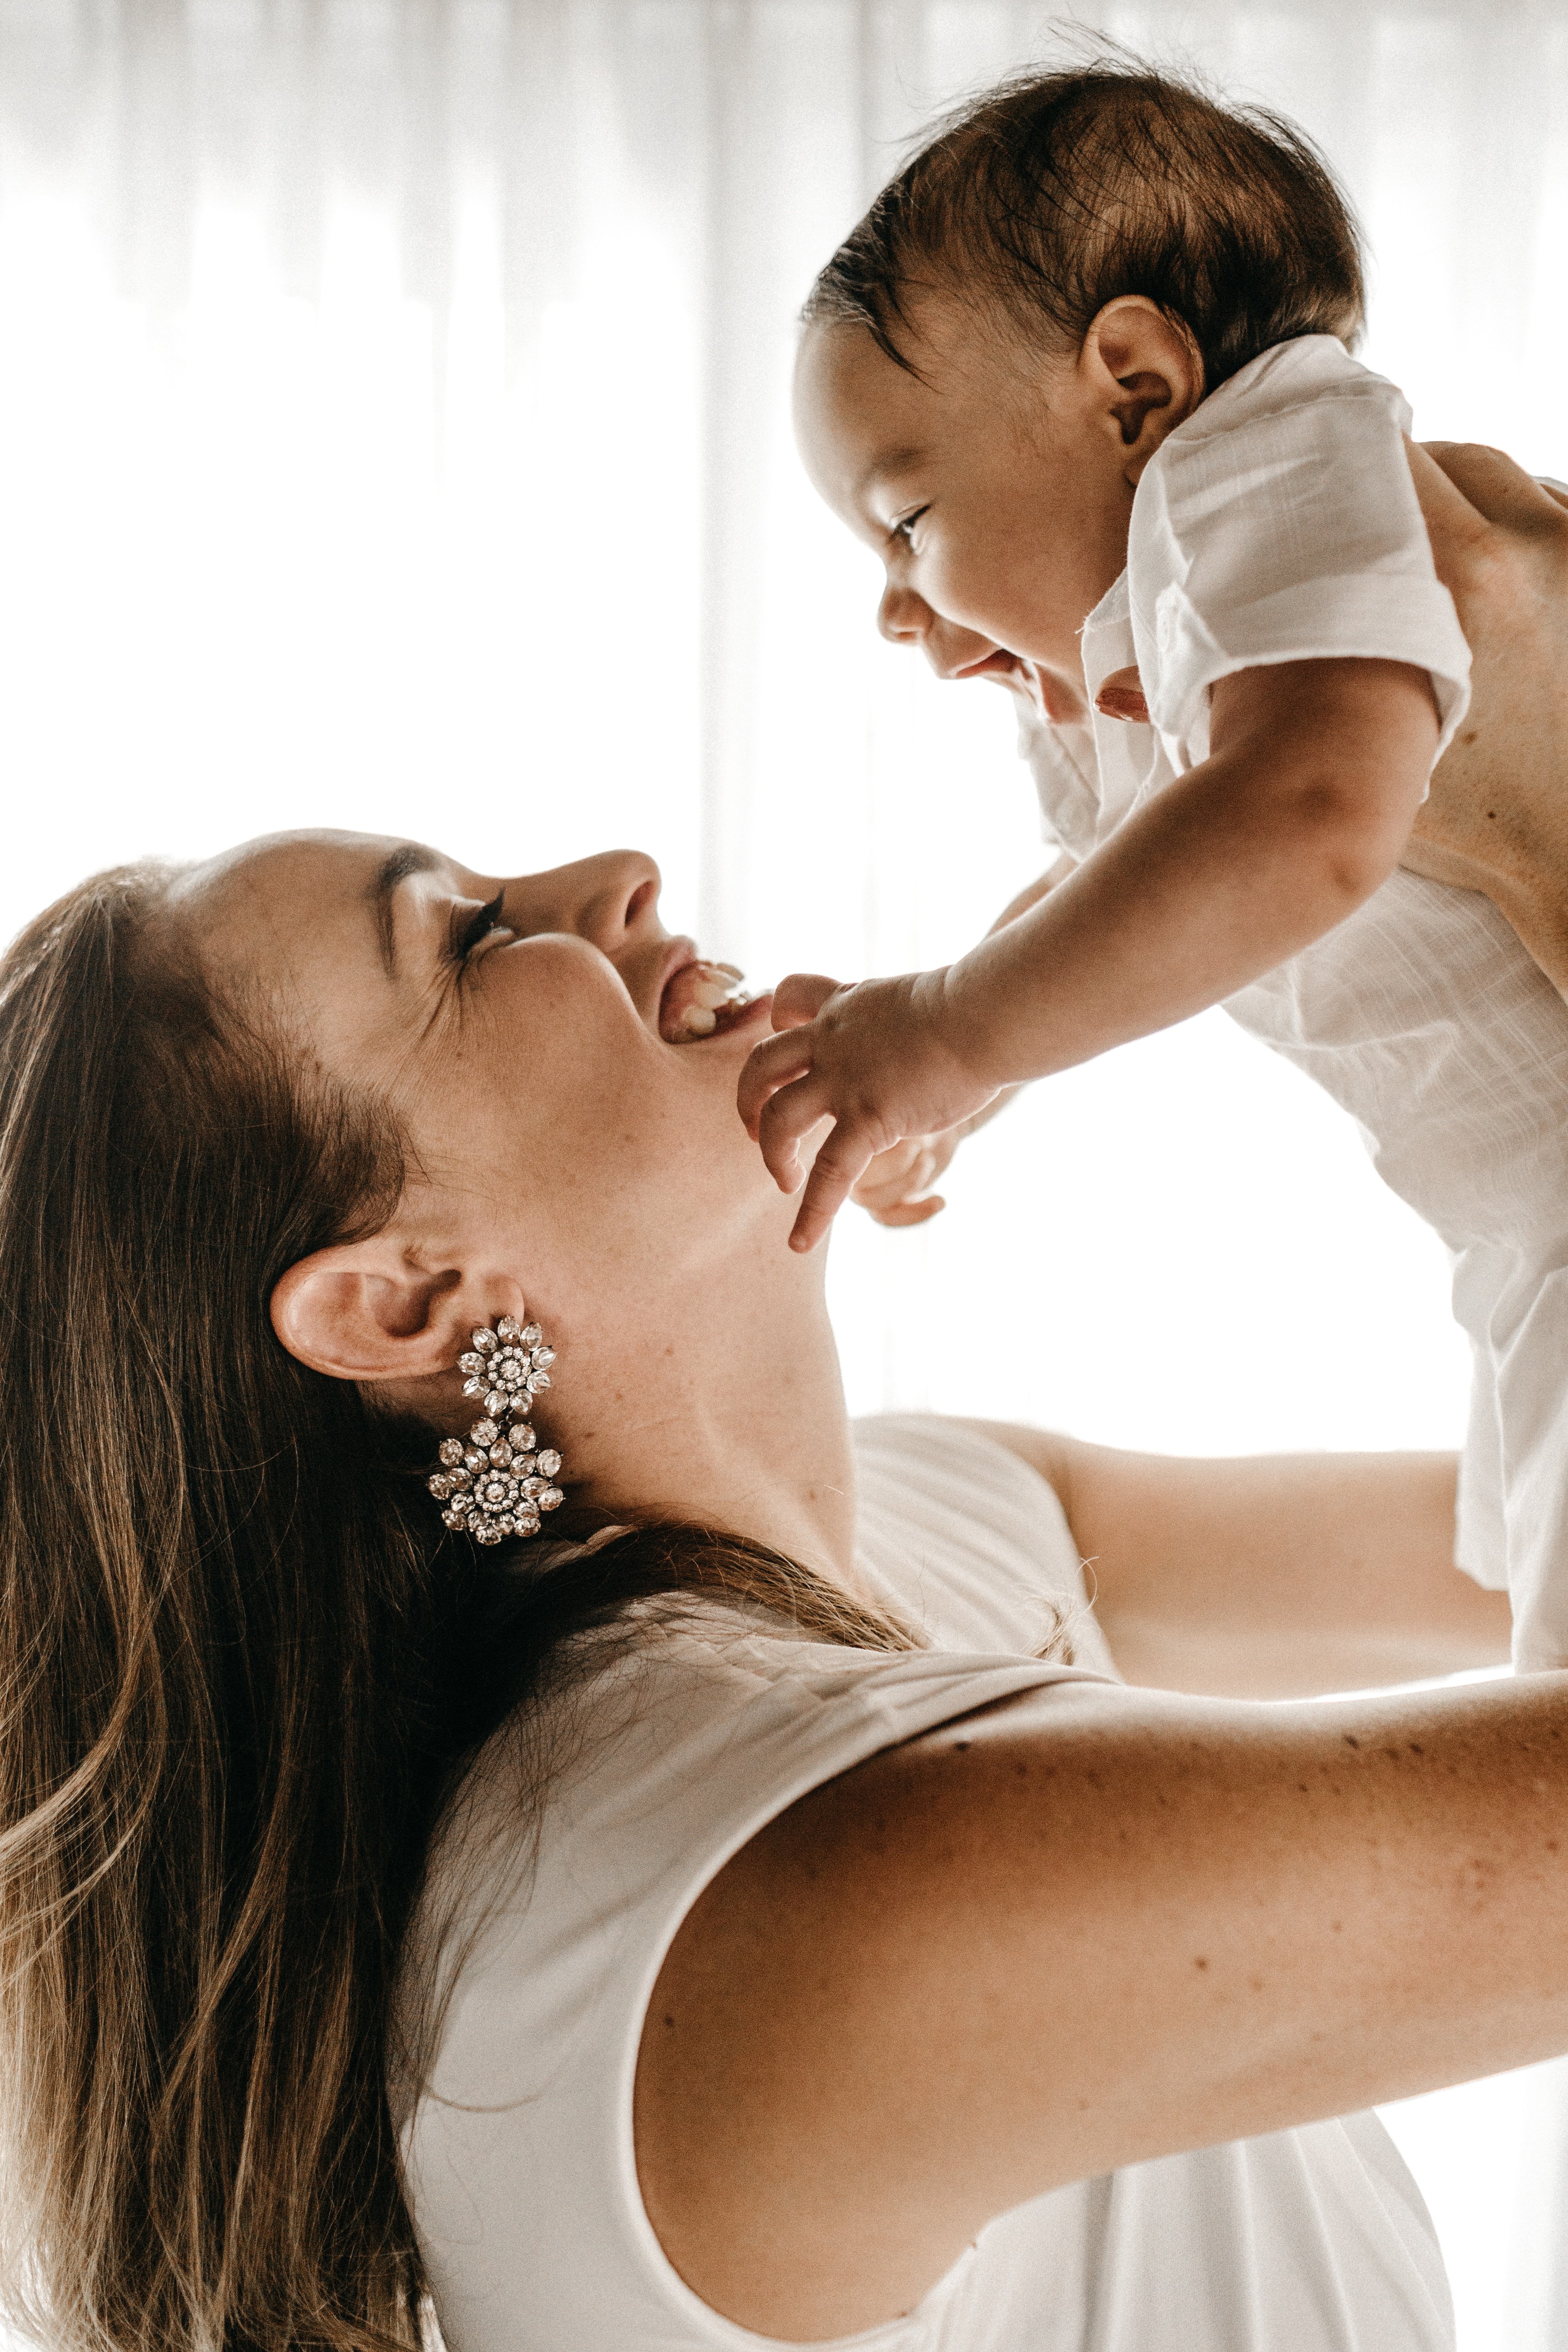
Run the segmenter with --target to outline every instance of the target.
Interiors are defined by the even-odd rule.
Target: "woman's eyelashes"
[[[495,931],[508,929],[503,920],[504,889],[456,928],[453,944],[454,959],[460,964],[466,961],[484,940]]]

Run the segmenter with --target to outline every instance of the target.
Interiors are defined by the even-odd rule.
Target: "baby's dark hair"
[[[1269,346],[1300,335],[1328,332],[1351,344],[1364,322],[1358,227],[1326,163],[1299,128],[1264,108],[1223,105],[1194,86],[1115,55],[1079,68],[1014,76],[938,123],[819,274],[804,310],[805,321],[863,325],[888,355],[910,372],[909,296],[932,285],[999,304],[1035,340],[1076,348],[1101,307],[1122,295],[1144,295],[1187,327],[1198,343],[1210,392]]]

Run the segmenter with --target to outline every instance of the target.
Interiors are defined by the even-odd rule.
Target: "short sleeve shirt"
[[[1096,713],[1084,729],[1026,728],[1047,834],[1079,858],[1108,838],[1158,791],[1209,755],[1209,691],[1222,677],[1249,667],[1310,659],[1352,657],[1398,660],[1428,672],[1440,723],[1434,765],[1468,709],[1470,656],[1450,595],[1438,581],[1403,444],[1412,415],[1398,388],[1353,361],[1334,337],[1311,335],[1270,348],[1219,387],[1167,439],[1145,469],[1133,499],[1126,570],[1085,624],[1081,648],[1089,706],[1110,675],[1136,665],[1152,724],[1134,727]]]

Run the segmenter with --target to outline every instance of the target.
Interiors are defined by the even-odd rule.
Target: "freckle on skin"
[[[1418,1756],[1424,1755],[1425,1751],[1423,1747],[1420,1743],[1409,1742],[1409,1751],[1413,1754]]]
[[[1343,1743],[1353,1749],[1359,1750],[1361,1743],[1355,1737],[1347,1733],[1342,1736]]]
[[[1194,1964],[1195,1969],[1201,1971],[1207,1970],[1209,1964],[1208,1958],[1195,1955]]]

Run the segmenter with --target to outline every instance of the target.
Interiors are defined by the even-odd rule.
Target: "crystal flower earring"
[[[442,1522],[450,1529],[470,1533],[479,1544],[493,1545],[510,1536],[530,1537],[539,1532],[542,1513],[557,1508],[565,1498],[554,1481],[563,1459],[553,1448],[538,1449],[535,1433],[527,1419],[534,1394],[552,1386],[548,1370],[555,1351],[543,1343],[540,1327],[505,1317],[471,1333],[471,1349],[459,1356],[458,1368],[467,1374],[463,1394],[482,1400],[482,1416],[473,1423],[466,1439],[447,1438],[439,1446],[440,1469],[427,1479],[428,1491],[443,1505]]]

